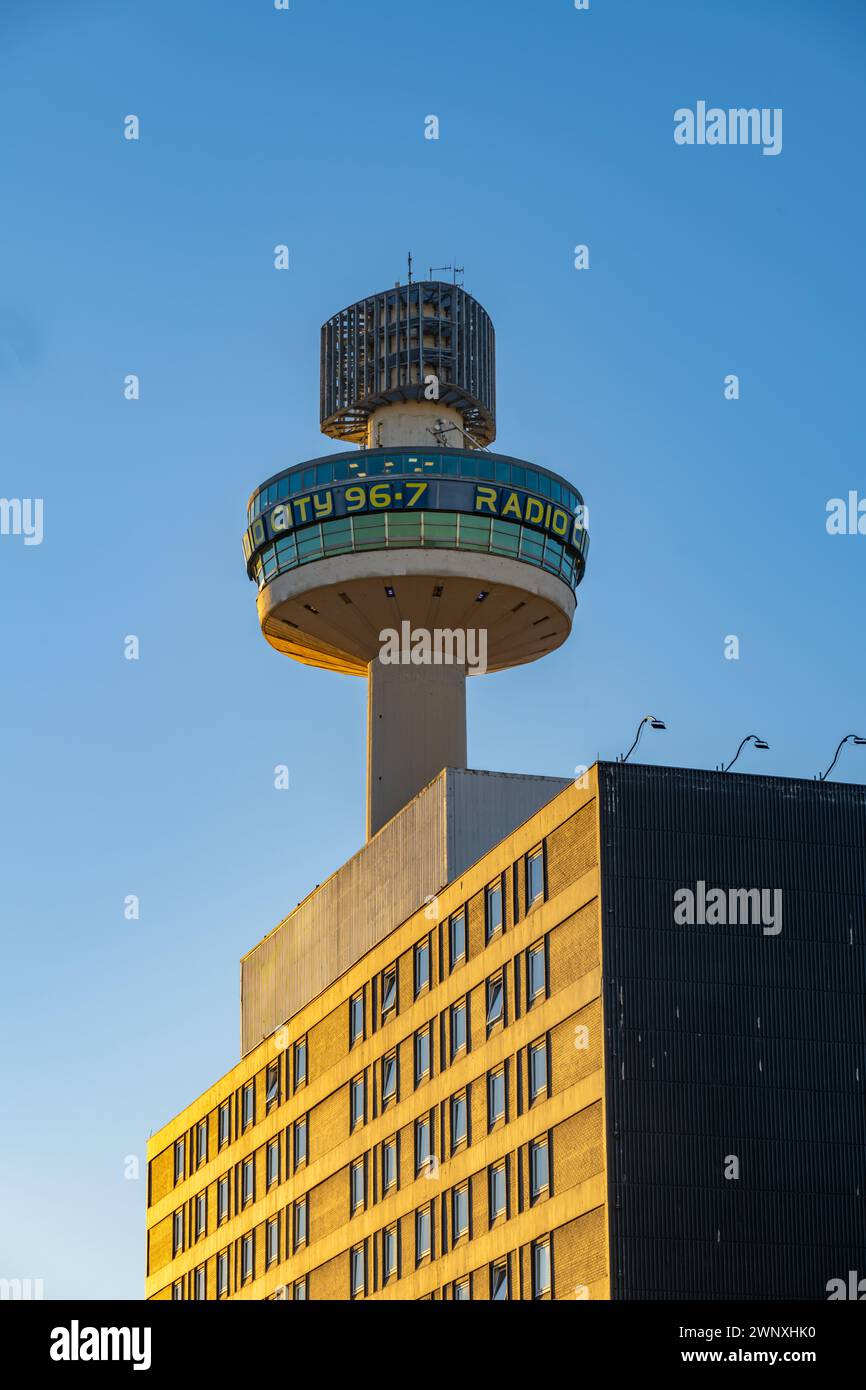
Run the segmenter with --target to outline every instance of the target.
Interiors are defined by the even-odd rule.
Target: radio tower
[[[367,836],[372,836],[444,767],[467,766],[465,675],[476,670],[496,671],[535,660],[560,646],[569,635],[588,548],[582,496],[563,477],[532,463],[488,451],[495,436],[495,346],[493,325],[484,308],[460,286],[432,279],[401,284],[350,305],[328,319],[321,329],[320,421],[323,433],[339,442],[342,451],[297,464],[267,479],[250,497],[244,547],[248,573],[257,586],[259,623],[269,644],[297,661],[368,679]],[[400,634],[402,657],[388,660],[382,633]]]

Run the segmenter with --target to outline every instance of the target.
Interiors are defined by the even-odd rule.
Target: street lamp
[[[837,748],[833,759],[830,765],[824,773],[819,775],[818,780],[826,780],[835,765],[844,744],[850,741],[857,745],[866,745],[866,738],[851,734],[844,737],[840,742]]]
[[[618,761],[624,763],[629,757],[634,750],[640,738],[643,726],[648,723],[653,729],[660,730],[666,730],[666,724],[653,716],[647,715],[640,721],[634,741],[626,754],[620,756]]]
[[[755,748],[761,750],[769,750],[769,744],[758,736],[751,734],[744,738],[741,742],[734,757],[728,765],[724,767],[720,766],[718,770],[724,772],[728,772],[740,756],[740,754],[745,745],[750,742],[754,743]]]

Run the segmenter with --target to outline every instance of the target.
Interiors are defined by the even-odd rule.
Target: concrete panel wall
[[[241,1054],[245,1055],[348,969],[385,936],[566,786],[568,780],[445,769],[348,861],[241,960]]]

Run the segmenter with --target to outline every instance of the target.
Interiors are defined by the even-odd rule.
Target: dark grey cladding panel
[[[826,1299],[828,1281],[866,1268],[866,792],[862,786],[600,763],[604,982],[611,1215],[611,1278],[614,1298]],[[782,931],[765,935],[761,923],[678,925],[674,918],[674,892],[703,881],[708,888],[781,890]],[[729,1155],[739,1159],[739,1178],[724,1177]]]

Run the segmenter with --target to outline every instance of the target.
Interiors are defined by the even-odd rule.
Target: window
[[[530,1167],[530,1190],[532,1199],[537,1199],[549,1186],[549,1152],[548,1141],[546,1137],[532,1142],[529,1149]]]
[[[351,999],[349,1005],[350,1016],[349,1023],[350,1047],[364,1037],[364,1002],[363,991]]]
[[[206,1234],[207,1222],[207,1195],[205,1191],[196,1197],[196,1239]]]
[[[452,1239],[454,1240],[469,1234],[469,1185],[465,1183],[453,1190],[452,1197]]]
[[[206,1270],[205,1266],[200,1266],[195,1270],[194,1283],[194,1296],[195,1300],[200,1301],[206,1300]]]
[[[351,1128],[353,1129],[364,1122],[365,1112],[365,1089],[364,1076],[353,1078],[351,1085]]]
[[[385,1281],[397,1275],[397,1227],[395,1225],[383,1230],[382,1250],[383,1277]]]
[[[174,1151],[174,1179],[175,1185],[183,1180],[185,1165],[184,1140],[180,1139],[176,1141]]]
[[[452,1059],[467,1045],[467,1020],[466,1001],[464,1000],[452,1006],[451,1011],[451,1054]]]
[[[295,1045],[294,1056],[294,1087],[298,1087],[307,1082],[308,1050],[306,1036]]]
[[[431,1053],[432,1049],[431,1024],[415,1034],[415,1084],[418,1085],[420,1081],[431,1074]]]
[[[361,1158],[351,1164],[351,1191],[350,1202],[352,1215],[365,1205],[365,1189],[366,1185],[365,1176],[365,1159]]]
[[[255,1115],[254,1094],[254,1083],[250,1082],[244,1086],[242,1098],[242,1127],[244,1131],[250,1127],[254,1122]]]
[[[505,1109],[506,1095],[504,1066],[501,1066],[488,1074],[488,1125],[492,1126],[505,1118]]]
[[[529,1063],[529,1090],[530,1102],[534,1101],[541,1094],[547,1092],[547,1051],[546,1040],[542,1040],[530,1046]]]
[[[526,905],[528,910],[537,901],[544,897],[544,869],[543,852],[540,848],[528,854],[526,862]]]
[[[294,1204],[294,1249],[297,1249],[307,1241],[308,1223],[308,1194]]]
[[[489,1192],[489,1214],[491,1223],[506,1212],[507,1192],[506,1169],[503,1161],[490,1169]]]
[[[430,941],[429,937],[416,945],[414,957],[414,989],[416,997],[430,985]]]
[[[397,1057],[396,1052],[392,1052],[382,1059],[382,1099],[383,1105],[397,1096]]]
[[[268,1189],[278,1181],[280,1173],[280,1150],[279,1137],[270,1141],[267,1146],[266,1179]]]
[[[488,942],[503,927],[503,904],[502,879],[487,887],[485,895],[485,918],[486,938]]]
[[[454,969],[458,963],[466,958],[466,924],[465,909],[451,917],[449,924],[449,953],[450,969]]]
[[[357,1246],[350,1252],[351,1290],[352,1297],[358,1297],[363,1295],[365,1291],[365,1251],[364,1246]]]
[[[270,1110],[274,1104],[278,1103],[280,1095],[280,1076],[279,1061],[268,1065],[266,1076],[266,1109]]]
[[[208,1122],[206,1118],[199,1123],[197,1131],[197,1167],[204,1165],[207,1161],[208,1135]]]
[[[383,971],[381,979],[381,1014],[383,1021],[392,1012],[396,1010],[397,1002],[397,969],[396,964]]]
[[[308,1297],[308,1276],[304,1276],[295,1283],[293,1293],[294,1300],[299,1301],[306,1301]]]
[[[471,1287],[469,1277],[456,1282],[453,1287],[453,1299],[456,1301],[471,1301]]]
[[[397,1157],[396,1136],[383,1142],[382,1149],[382,1187],[384,1192],[396,1185],[397,1177]]]
[[[242,1237],[242,1283],[252,1278],[254,1261],[254,1235],[251,1233]]]
[[[551,1271],[550,1248],[549,1239],[535,1241],[532,1247],[532,1292],[534,1298],[539,1298],[550,1292],[551,1284]]]
[[[501,973],[486,982],[486,1020],[488,1036],[496,1024],[504,1021],[504,990],[503,977]]]
[[[172,1289],[172,1301],[183,1301],[183,1281],[181,1280],[175,1282]]]
[[[181,1210],[174,1213],[173,1226],[173,1256],[176,1256],[184,1248],[184,1212]]]
[[[501,1260],[491,1265],[491,1301],[508,1301],[508,1271],[507,1260]]]
[[[429,1165],[432,1151],[431,1134],[431,1124],[429,1115],[415,1121],[415,1165],[416,1175]]]
[[[230,1140],[230,1105],[228,1101],[219,1107],[218,1132],[218,1138],[219,1148],[226,1146]]]
[[[453,1151],[461,1144],[467,1140],[468,1134],[468,1115],[467,1096],[466,1092],[461,1092],[453,1097],[451,1101],[451,1142]]]
[[[296,1168],[307,1162],[308,1152],[308,1121],[306,1116],[296,1121],[294,1133],[294,1164]]]
[[[530,948],[527,954],[527,998],[530,1003],[546,993],[546,974],[544,944],[542,942]]]
[[[217,1298],[224,1297],[228,1294],[228,1251],[221,1251],[217,1257]]]
[[[254,1200],[254,1159],[250,1158],[244,1161],[242,1171],[242,1205],[246,1206]]]
[[[217,1187],[217,1218],[218,1224],[228,1219],[229,1211],[229,1180],[227,1174],[219,1179]]]
[[[279,1254],[279,1219],[278,1217],[268,1221],[266,1228],[266,1267],[277,1261]]]
[[[416,1237],[416,1263],[423,1259],[431,1254],[432,1228],[432,1213],[430,1204],[416,1211],[415,1233]]]

